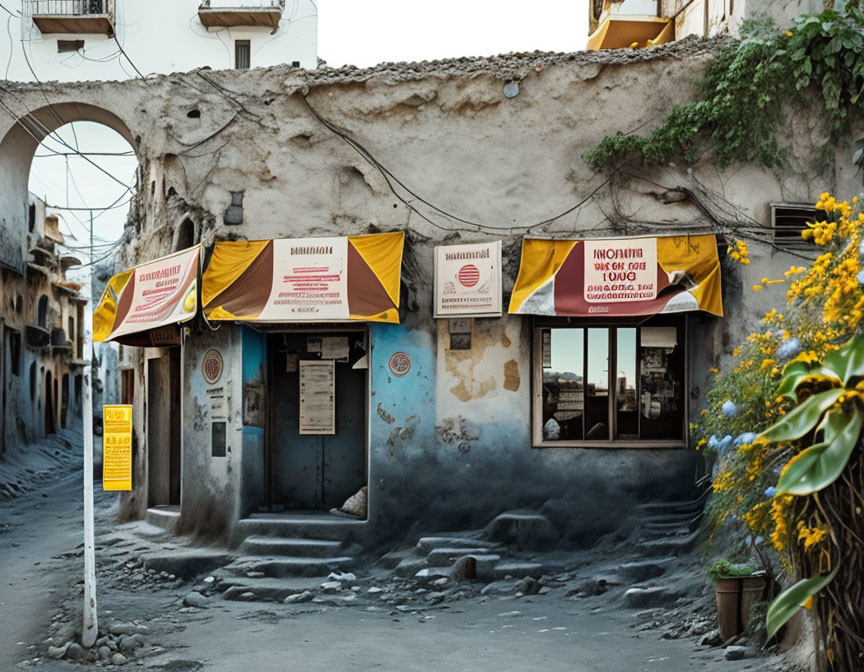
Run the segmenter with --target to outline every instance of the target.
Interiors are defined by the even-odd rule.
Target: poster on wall
[[[299,434],[304,435],[335,435],[335,364],[333,360],[301,360],[299,364]]]
[[[103,491],[132,491],[132,405],[104,405],[103,410]]]
[[[460,317],[500,317],[502,312],[501,269],[501,255],[502,245],[500,240],[488,243],[442,246],[435,247],[435,318]]]

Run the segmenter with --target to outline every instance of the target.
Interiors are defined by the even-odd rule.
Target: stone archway
[[[140,158],[139,150],[134,136],[124,121],[111,111],[86,103],[66,102],[47,105],[34,110],[20,117],[8,130],[0,143],[0,267],[8,268],[16,272],[22,272],[26,259],[26,240],[29,216],[28,182],[31,165],[38,146],[47,136],[68,123],[79,121],[95,122],[111,128],[124,138]]]

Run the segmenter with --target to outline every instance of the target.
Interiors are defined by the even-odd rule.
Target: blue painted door
[[[366,456],[367,370],[352,367],[365,353],[365,334],[361,332],[319,334],[301,333],[273,334],[269,336],[270,381],[271,413],[269,425],[271,451],[273,504],[282,504],[289,510],[328,510],[342,505],[345,500],[366,484]],[[299,410],[299,360],[322,360],[322,353],[316,349],[322,337],[348,338],[349,347],[347,361],[335,361],[335,435],[300,435]]]

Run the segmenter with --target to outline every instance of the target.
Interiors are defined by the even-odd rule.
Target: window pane
[[[564,440],[570,441],[583,439],[584,405],[583,373],[584,369],[584,329],[544,329],[541,334],[543,353],[543,378],[542,403],[543,439],[547,441]]]
[[[638,438],[638,410],[636,394],[636,328],[618,328],[617,333],[616,360],[616,394],[617,434],[619,438]]]
[[[640,438],[644,440],[679,440],[683,438],[684,406],[683,394],[684,372],[683,334],[681,329],[674,327],[642,327],[640,337],[641,411]]]
[[[586,401],[586,439],[593,440],[606,440],[610,439],[609,423],[609,330],[605,328],[589,328],[588,333],[588,355]]]

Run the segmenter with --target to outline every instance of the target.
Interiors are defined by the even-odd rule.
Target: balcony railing
[[[35,24],[42,33],[87,34],[105,34],[109,36],[114,36],[114,0],[27,0]]]

